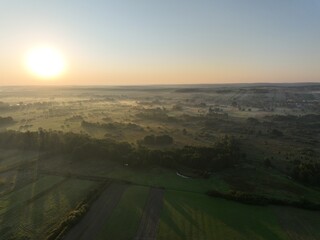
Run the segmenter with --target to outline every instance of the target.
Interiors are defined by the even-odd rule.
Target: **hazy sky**
[[[240,82],[285,82],[320,81],[320,0],[161,0],[123,0],[105,1],[57,0],[46,1],[42,0],[2,0],[0,6],[0,85],[33,84],[106,84],[110,85],[127,84],[207,83]],[[24,62],[25,55],[28,50],[41,45],[48,45],[60,50],[65,57],[67,64],[66,72],[55,79],[44,81],[27,72]]]

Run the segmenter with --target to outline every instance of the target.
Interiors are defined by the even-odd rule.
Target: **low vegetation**
[[[139,87],[58,87],[9,87],[1,89],[0,116],[0,239],[62,239],[121,239],[308,239],[318,239],[320,235],[318,214],[320,199],[319,183],[320,129],[320,84],[305,84],[257,85],[246,85]],[[110,183],[101,193],[98,189],[106,182]]]

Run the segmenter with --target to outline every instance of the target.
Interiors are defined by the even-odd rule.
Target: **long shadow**
[[[32,205],[28,204],[28,200],[34,198],[38,188],[38,186],[36,183],[38,178],[37,169],[37,161],[40,159],[38,158],[32,165],[28,164],[27,165],[23,164],[17,167],[14,186],[13,191],[2,197],[2,199],[7,199],[8,206],[8,210],[5,210],[3,214],[1,214],[0,219],[1,223],[0,230],[1,232],[5,228],[5,234],[0,234],[0,239],[8,239],[13,237],[18,233],[26,236],[27,237],[32,237],[34,230],[30,229],[28,225],[32,224],[32,220],[36,211],[33,209]],[[31,176],[31,181],[26,180],[26,177],[30,174]],[[24,188],[30,186],[30,191],[25,191]]]
[[[149,195],[146,204],[145,204],[143,213],[138,230],[137,229],[136,237],[133,239],[155,239],[158,228],[161,213],[163,206],[163,199],[164,191],[163,189],[151,188],[149,192]]]
[[[166,197],[165,207],[169,209],[173,209],[172,212],[177,211],[188,224],[189,228],[195,228],[199,231],[205,231],[201,229],[201,222],[190,213],[189,209],[196,209],[216,221],[224,227],[228,228],[239,235],[243,239],[257,238],[268,239],[282,239],[279,233],[280,227],[276,231],[277,222],[273,220],[272,216],[275,217],[268,207],[259,207],[244,205],[239,203],[235,203],[224,200],[208,198],[206,200],[204,195],[199,194],[200,199],[196,199],[196,197],[188,194],[180,196],[178,195]],[[170,213],[165,213],[168,215],[163,215],[162,218],[163,222],[179,236],[184,240],[186,237],[180,226],[175,223],[175,219],[171,219]]]
[[[23,191],[23,188],[20,188],[20,189],[16,191],[22,190],[23,194],[18,195],[13,192],[12,191],[9,195],[5,195],[5,196],[1,198],[7,198],[8,205],[8,209],[5,213],[1,215],[1,221],[2,221],[0,229],[7,229],[6,234],[1,234],[0,239],[9,239],[9,235],[10,236],[15,233],[13,232],[19,231],[19,224],[24,221],[23,220],[23,209],[20,204],[21,204],[21,199],[27,199],[32,197],[32,193],[33,192],[29,191],[28,192]],[[20,178],[24,178],[19,174],[23,175],[21,171],[17,171],[16,180]],[[35,185],[35,182],[31,184]],[[12,207],[9,206],[12,205]]]
[[[165,224],[177,234],[181,239],[185,239],[186,238],[186,234],[181,230],[170,215],[166,216],[165,214],[168,214],[163,212],[161,216],[161,220],[163,220],[164,224]],[[170,203],[166,200],[164,200],[163,208],[170,208],[170,207],[166,205],[170,205]]]
[[[196,226],[200,225],[198,223],[192,216],[188,211],[186,205],[188,205],[185,201],[181,202],[181,199],[179,199],[180,201],[179,202],[174,199],[168,198],[167,201],[173,208],[177,211],[186,219],[191,223],[192,223],[192,225]]]

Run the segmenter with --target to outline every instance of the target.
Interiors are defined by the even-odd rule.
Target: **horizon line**
[[[223,83],[183,83],[154,84],[125,84],[121,85],[97,84],[32,84],[24,85],[20,84],[12,85],[0,85],[0,88],[5,87],[143,87],[143,86],[147,87],[168,86],[174,87],[175,86],[213,86],[230,85],[228,86],[237,85],[285,85],[283,84],[290,85],[308,85],[313,84],[320,85],[320,81],[316,81],[304,82],[297,81],[299,82],[245,82]]]

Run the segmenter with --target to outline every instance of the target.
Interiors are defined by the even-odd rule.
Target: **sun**
[[[65,68],[65,61],[62,55],[58,50],[51,47],[43,46],[45,47],[39,47],[31,49],[27,54],[26,59],[26,65],[28,70],[32,73],[39,77],[44,79],[48,79],[56,77],[60,75],[64,72]]]

